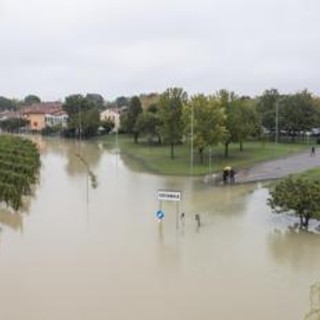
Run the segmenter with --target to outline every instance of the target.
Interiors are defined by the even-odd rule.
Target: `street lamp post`
[[[208,158],[209,162],[208,160],[209,164],[209,177],[211,177],[211,169],[212,165],[211,160],[211,146],[209,146],[209,153],[208,151],[209,155],[209,160]]]
[[[119,152],[119,144],[118,131],[118,127],[116,130],[116,154],[120,153]]]
[[[279,129],[278,123],[279,117],[279,111],[278,102],[276,102],[276,121],[275,126],[276,124],[276,130],[275,134],[276,134],[275,138],[275,142],[278,143]]]
[[[79,103],[79,139],[81,143],[82,133],[82,125],[81,121],[82,123],[81,116],[81,106]]]
[[[193,130],[194,130],[193,126],[194,118],[194,109],[192,104],[191,109],[191,146],[190,163],[190,168],[191,176],[193,176],[193,161],[194,163],[193,154],[193,134],[194,134]]]

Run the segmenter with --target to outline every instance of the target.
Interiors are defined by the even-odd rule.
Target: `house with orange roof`
[[[50,127],[59,126],[64,127],[67,125],[67,121],[68,117],[66,113],[62,108],[62,104],[59,102],[46,102],[34,104],[30,106],[23,106],[22,111],[23,117],[28,120],[29,124],[29,129],[33,131],[40,131],[46,127]]]

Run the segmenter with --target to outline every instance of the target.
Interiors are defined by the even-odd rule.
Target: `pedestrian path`
[[[279,159],[273,160],[259,164],[247,170],[240,170],[236,176],[236,183],[244,183],[264,181],[282,178],[291,174],[298,173],[302,172],[309,169],[320,167],[320,155],[311,156],[309,152],[305,152]]]

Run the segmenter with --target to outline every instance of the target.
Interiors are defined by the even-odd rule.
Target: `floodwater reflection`
[[[31,196],[29,196],[23,197],[23,202],[21,207],[19,211],[18,212],[14,212],[4,204],[0,204],[0,230],[4,230],[8,229],[12,231],[16,231],[22,233],[24,228],[24,218],[29,214],[32,197],[36,197],[36,191],[32,189]],[[35,185],[33,189],[37,188],[36,187]],[[0,245],[1,247],[1,242]]]
[[[231,186],[217,188],[206,185],[199,178],[167,177],[132,171],[118,154],[106,150],[97,142],[78,142],[55,139],[45,139],[40,141],[42,148],[42,162],[40,182],[35,197],[30,200],[29,213],[18,216],[0,215],[1,242],[0,261],[0,296],[1,318],[19,320],[76,320],[80,319],[101,320],[109,319],[122,320],[132,318],[141,320],[158,319],[208,320],[215,319],[279,319],[302,320],[310,305],[309,296],[310,285],[320,280],[319,238],[311,235],[297,234],[278,234],[274,232],[270,210],[266,205],[267,190],[255,185]],[[154,214],[159,208],[156,191],[160,189],[180,190],[183,194],[178,213],[185,212],[184,227],[176,228],[176,204],[167,202],[161,205],[166,214],[161,227]],[[99,179],[99,188],[90,191],[90,204],[86,202],[87,186],[86,170],[75,155],[80,151]],[[201,224],[197,231],[195,213],[201,216]]]
[[[22,232],[23,230],[23,218],[21,214],[19,213],[14,213],[10,210],[2,209],[0,211],[0,225],[8,227],[13,230]]]
[[[278,262],[282,264],[286,264],[295,270],[308,270],[310,273],[311,269],[315,271],[320,270],[320,259],[316,258],[319,256],[320,248],[320,236],[309,233],[304,231],[298,232],[289,230],[285,232],[277,232],[271,233],[268,237],[268,246],[273,259]]]
[[[305,316],[304,320],[319,320],[320,318],[320,282],[313,284],[310,289],[310,310]]]

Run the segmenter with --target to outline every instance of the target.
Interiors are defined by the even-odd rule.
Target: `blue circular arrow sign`
[[[158,210],[156,213],[156,217],[160,220],[162,220],[163,219],[165,215],[163,211],[162,210]]]

